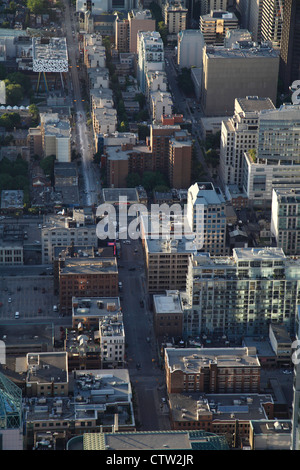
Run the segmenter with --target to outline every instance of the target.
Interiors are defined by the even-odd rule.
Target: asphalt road
[[[91,143],[93,141],[91,132],[87,125],[87,120],[84,102],[81,91],[78,65],[79,53],[79,47],[77,35],[77,25],[74,16],[74,12],[73,8],[69,6],[68,0],[64,0],[65,9],[64,18],[64,27],[67,43],[70,71],[70,79],[72,83],[73,103],[76,119],[76,134],[75,138],[77,151],[81,154],[82,160],[82,167],[84,183],[84,202],[88,207],[99,202],[98,193],[100,189],[99,180],[99,176],[95,170],[93,162],[93,155]]]
[[[153,328],[152,313],[149,309],[141,242],[139,239],[128,244],[121,243],[122,253],[119,263],[119,278],[123,285],[120,294],[122,298],[121,302],[123,310],[126,341],[127,366],[129,370],[133,389],[137,400],[138,420],[142,430],[148,431],[170,429],[167,405],[163,407],[161,399],[166,397],[164,382],[164,373],[161,369],[158,358],[158,351]],[[142,299],[144,306],[139,305]]]

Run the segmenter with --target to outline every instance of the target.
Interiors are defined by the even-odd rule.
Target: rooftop
[[[155,310],[157,314],[164,313],[182,313],[182,310],[180,296],[178,291],[167,291],[166,295],[153,295],[153,303],[154,301]]]
[[[117,274],[118,272],[117,263],[115,258],[97,259],[96,258],[90,259],[79,259],[69,258],[64,261],[64,266],[60,270],[60,275],[87,274],[113,273]]]
[[[216,363],[220,367],[260,367],[259,361],[256,355],[251,355],[252,352],[247,348],[177,348],[166,348],[165,353],[166,361],[172,372],[178,370],[189,371],[192,373],[198,372],[201,367],[209,367],[211,363]]]
[[[215,47],[209,45],[205,46],[204,51],[204,55],[207,54],[208,58],[219,59],[227,59],[225,58],[236,59],[259,58],[263,59],[270,58],[279,59],[279,51],[268,47],[256,46],[255,47],[253,42],[245,44],[239,43],[238,47],[233,47],[230,49],[221,46]]]
[[[68,382],[68,369],[67,352],[52,352],[48,353],[27,353],[27,365],[28,369],[27,376],[27,383],[33,382],[34,383],[52,383],[57,382],[64,383]]]
[[[172,394],[169,395],[170,407],[173,421],[198,421],[206,418],[219,421],[238,420],[246,421],[264,419],[268,418],[262,405],[265,403],[273,403],[272,395],[248,394],[207,394],[201,396],[197,393],[190,393]]]
[[[76,317],[97,317],[112,316],[117,314],[122,317],[122,315],[119,297],[106,298],[102,297],[84,298],[86,297],[72,297],[72,311],[73,319],[76,319]]]

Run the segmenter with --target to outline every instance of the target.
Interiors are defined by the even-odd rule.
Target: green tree
[[[27,7],[30,11],[32,13],[36,14],[40,14],[45,13],[47,9],[45,0],[27,0]]]
[[[134,188],[140,185],[141,183],[141,179],[139,174],[137,173],[129,173],[126,180],[127,188]]]
[[[11,83],[7,80],[5,80],[6,88],[6,100],[8,105],[14,106],[20,104],[20,103],[24,98],[24,92],[22,86],[18,84],[15,84]]]

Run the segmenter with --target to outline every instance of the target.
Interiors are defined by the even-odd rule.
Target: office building
[[[298,0],[285,0],[284,4],[282,32],[280,55],[281,60],[280,63],[280,76],[283,83],[284,91],[287,92],[294,81],[299,80],[300,74],[300,4]]]
[[[198,182],[191,186],[188,191],[187,212],[188,222],[195,236],[195,241],[197,250],[210,253],[215,256],[226,255],[226,216],[225,209],[226,205],[224,197],[219,188],[215,188],[212,183]]]
[[[230,338],[258,335],[267,336],[269,331],[269,323],[283,324],[289,333],[293,334],[295,326],[295,316],[300,294],[299,260],[285,256],[281,248],[234,248],[232,257],[212,258],[206,254],[199,254],[193,258],[189,272],[184,329],[186,335],[200,336],[200,334],[221,335],[225,334]]]
[[[59,271],[59,290],[60,310],[62,313],[71,314],[72,310],[72,297],[116,297],[118,294],[118,272],[117,263],[115,258],[96,258],[92,259],[86,258],[66,258],[60,262]]]
[[[244,348],[166,348],[164,352],[165,363],[166,383],[168,393],[196,392],[203,393],[257,393],[260,389],[260,364],[256,354],[256,350]]]
[[[299,185],[300,181],[300,167],[299,163],[300,157],[299,132],[300,124],[300,105],[284,105],[277,109],[262,110],[259,117],[258,130],[258,137],[257,150],[245,152],[243,188],[254,205],[260,205],[271,204],[273,187],[285,187],[289,185]]]
[[[162,12],[165,24],[167,27],[169,35],[177,35],[181,31],[186,30],[188,9],[185,6],[185,2],[182,0],[167,0],[163,7]]]
[[[225,11],[214,11],[212,10],[209,14],[200,16],[200,31],[203,35],[205,43],[209,46],[209,44],[216,45],[224,44],[224,39],[226,35],[228,30],[236,30],[239,26],[238,19],[235,14]]]
[[[262,8],[261,23],[261,41],[270,41],[274,47],[280,47],[281,41],[282,30],[283,20],[283,12],[285,0],[268,0],[263,2]]]
[[[203,49],[205,43],[203,35],[200,30],[196,30],[186,29],[178,33],[177,46],[177,63],[180,68],[202,67],[202,63]]]
[[[156,238],[152,239],[147,236],[142,240],[146,259],[147,281],[147,289],[150,294],[161,293],[171,290],[185,291],[187,287],[187,275],[191,256],[196,252],[195,248],[192,242],[184,237],[180,239]]]
[[[137,49],[138,53],[137,72],[137,76],[139,85],[142,92],[145,93],[146,89],[146,74],[151,70],[155,70],[164,71],[164,47],[163,42],[159,33],[155,31],[139,31],[137,35]]]
[[[271,230],[272,235],[275,237],[276,245],[282,249],[286,255],[300,255],[300,189],[288,188],[274,188],[272,194]]]
[[[203,74],[201,96],[202,107],[206,116],[220,116],[233,115],[236,96],[238,90],[240,97],[251,96],[258,96],[261,98],[270,98],[275,104],[277,97],[277,86],[279,66],[279,52],[264,46],[253,47],[253,43],[244,44],[240,43],[238,48],[227,49],[221,46],[213,48],[205,45],[203,59]]]
[[[155,19],[153,19],[152,14],[150,10],[144,9],[146,10],[132,10],[128,12],[129,32],[129,52],[138,53],[137,44],[137,36],[139,31],[155,31],[156,28],[155,23]]]
[[[236,185],[241,188],[243,179],[243,169],[244,153],[248,150],[256,148],[258,139],[258,121],[261,110],[266,109],[274,109],[275,107],[269,98],[260,98],[257,96],[246,96],[248,97],[235,99],[234,116],[222,121],[221,131],[220,154],[220,169],[219,173],[224,185]]]

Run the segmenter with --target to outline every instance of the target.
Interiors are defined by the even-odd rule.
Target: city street
[[[141,242],[140,240],[132,241],[128,244],[122,244],[122,254],[119,263],[119,278],[122,283],[121,302],[123,310],[126,341],[127,366],[129,370],[138,408],[137,418],[143,430],[161,430],[170,428],[167,405],[162,405],[161,399],[166,396],[164,381],[164,373],[160,366],[158,358],[158,350],[153,328],[152,313],[149,309],[148,297],[146,291],[146,283]],[[142,300],[144,304],[143,308],[140,303]]]
[[[87,120],[84,102],[81,91],[80,84],[78,62],[79,64],[79,47],[77,35],[77,25],[73,10],[69,5],[68,0],[64,0],[65,12],[64,30],[67,42],[69,62],[70,72],[71,88],[73,95],[73,106],[76,119],[76,132],[75,139],[77,152],[81,154],[81,158],[84,184],[84,201],[85,205],[90,206],[99,203],[98,194],[100,188],[99,181],[99,175],[95,170],[93,162],[93,153],[91,144],[92,140],[92,133],[87,125]]]

